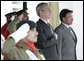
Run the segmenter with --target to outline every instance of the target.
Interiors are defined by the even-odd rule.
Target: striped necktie
[[[74,40],[76,40],[76,38],[72,28],[70,27],[68,28],[70,32],[71,33]]]
[[[49,27],[53,35],[53,33],[54,33],[52,28],[50,24],[48,22],[47,24]]]

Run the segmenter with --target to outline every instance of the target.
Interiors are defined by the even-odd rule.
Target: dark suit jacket
[[[59,56],[60,60],[75,60],[76,58],[76,48],[77,38],[74,40],[71,34],[65,25],[61,23],[55,30],[55,31],[58,35],[57,45],[58,51]],[[75,33],[74,32],[74,34],[75,34]],[[75,36],[76,38],[76,35]]]
[[[58,56],[57,54],[56,43],[56,39],[52,34],[50,27],[45,23],[44,24],[44,20],[43,22],[40,18],[37,22],[37,30],[39,34],[38,36],[38,40],[36,44],[35,42],[36,47],[42,50],[42,51],[44,55],[47,60],[57,60]]]

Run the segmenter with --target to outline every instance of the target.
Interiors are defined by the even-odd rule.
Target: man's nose
[[[36,31],[37,36],[38,34],[38,32]]]

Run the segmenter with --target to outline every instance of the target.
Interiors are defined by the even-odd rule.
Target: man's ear
[[[66,19],[64,16],[62,20],[64,23]]]
[[[42,11],[40,11],[39,14],[42,15]]]

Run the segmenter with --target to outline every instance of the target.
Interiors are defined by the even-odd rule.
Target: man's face
[[[44,5],[44,10],[40,11],[43,13],[40,14],[46,18],[46,19],[50,19],[51,15],[51,12],[50,7],[51,6],[47,5],[45,7]]]
[[[67,24],[67,25],[71,25],[72,24],[73,18],[72,13],[67,13],[66,17],[64,19],[63,17],[63,22]]]
[[[26,39],[31,42],[37,42],[37,38],[38,32],[37,33],[36,28],[34,28],[29,31],[27,36]]]

